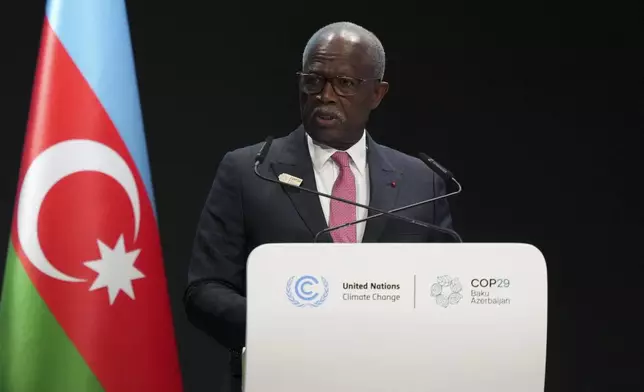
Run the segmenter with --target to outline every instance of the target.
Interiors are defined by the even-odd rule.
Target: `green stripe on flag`
[[[103,392],[102,387],[77,350],[56,320],[33,285],[16,254],[10,240],[0,306],[0,392]]]

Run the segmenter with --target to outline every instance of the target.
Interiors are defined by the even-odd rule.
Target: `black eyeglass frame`
[[[375,81],[382,82],[381,78],[363,78],[341,75],[331,77],[327,77],[316,73],[307,73],[299,71],[295,73],[298,77],[298,83],[301,91],[307,94],[313,95],[314,94],[319,94],[329,82],[336,93],[341,96],[355,96],[358,92],[358,87],[364,83],[370,81]],[[304,90],[302,79],[307,76],[313,76],[319,78],[322,82],[317,90]],[[340,80],[348,80],[357,83],[352,92],[341,91],[342,87],[336,83]]]

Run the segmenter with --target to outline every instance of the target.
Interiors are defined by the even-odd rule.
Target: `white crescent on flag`
[[[140,202],[136,182],[132,172],[127,164],[117,152],[105,145],[96,141],[80,139],[72,139],[55,144],[44,151],[35,158],[27,170],[20,190],[17,211],[17,230],[19,242],[27,258],[33,266],[43,273],[55,279],[68,282],[82,282],[82,279],[65,274],[52,265],[45,255],[41,247],[38,235],[38,223],[41,206],[50,189],[58,182],[71,174],[88,171],[100,172],[116,180],[126,192],[133,208],[135,230],[133,239],[137,238],[140,222]]]

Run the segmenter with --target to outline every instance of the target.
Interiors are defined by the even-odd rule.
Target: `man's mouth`
[[[316,112],[313,117],[313,121],[320,127],[336,127],[339,123],[339,117],[331,113],[320,112]]]
[[[319,108],[313,112],[313,117],[318,120],[327,121],[338,121],[340,118],[340,116],[332,110],[330,109],[323,108]]]

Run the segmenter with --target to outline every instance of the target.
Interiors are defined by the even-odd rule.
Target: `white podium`
[[[244,356],[244,392],[544,392],[547,324],[547,272],[544,257],[534,246],[523,244],[375,244],[272,244],[259,247],[249,256],[247,274],[247,315],[246,350]]]

